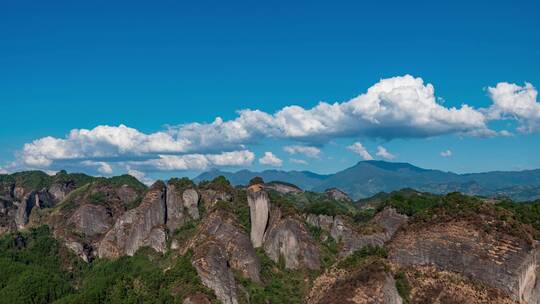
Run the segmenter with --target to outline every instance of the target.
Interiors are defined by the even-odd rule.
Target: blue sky
[[[393,161],[409,162],[423,167],[462,172],[540,168],[540,113],[535,86],[540,85],[540,35],[539,4],[535,1],[429,1],[334,1],[212,2],[162,1],[158,4],[145,1],[2,1],[0,12],[0,99],[2,125],[0,132],[0,171],[30,169],[57,170],[61,167],[96,174],[116,174],[132,170],[152,178],[173,175],[193,175],[210,167],[222,167],[226,170],[275,168],[332,172],[343,169],[365,158],[348,147],[359,142],[374,159],[384,159],[378,151],[380,145],[394,156]],[[435,105],[432,113],[412,124],[414,110],[405,118],[399,116],[410,96],[377,94],[378,106],[386,104],[395,111],[367,117],[365,112],[352,114],[319,132],[308,125],[302,134],[291,132],[295,126],[274,117],[272,122],[257,129],[254,121],[242,126],[249,135],[239,138],[219,128],[221,140],[206,138],[205,144],[183,146],[178,125],[212,123],[218,116],[225,122],[236,119],[242,109],[260,110],[269,116],[293,104],[309,111],[321,101],[344,103],[364,93],[383,79],[393,79],[391,89],[429,90],[428,84],[432,84],[437,105],[444,109],[466,105],[483,116],[473,118],[461,111],[455,120]],[[293,154],[283,151],[286,146],[312,147],[320,150],[317,155]],[[72,129],[87,129],[96,131],[64,142]],[[146,138],[157,133],[170,135],[174,142],[161,146],[161,137]],[[138,132],[129,138],[118,128],[122,124]],[[421,110],[429,98],[412,101],[411,107]],[[267,151],[283,163],[274,160],[259,162]],[[49,136],[57,140],[53,142],[32,142]],[[187,140],[201,140],[193,134],[203,129],[194,129]],[[177,157],[156,162],[160,155]],[[99,126],[109,126],[115,129],[94,130]],[[358,104],[338,111],[357,109]],[[238,154],[222,155],[232,151],[245,151]],[[301,118],[307,123],[320,121]],[[490,93],[489,87],[500,89]]]

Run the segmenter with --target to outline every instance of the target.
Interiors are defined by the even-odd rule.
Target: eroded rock
[[[70,218],[69,222],[74,225],[78,232],[90,237],[96,235],[104,233],[112,227],[113,221],[112,214],[106,207],[99,205],[85,204],[77,209]]]
[[[113,227],[107,233],[99,245],[98,252],[99,257],[104,258],[115,258],[124,255],[134,255],[137,250],[143,246],[149,246],[162,253],[166,247],[161,233],[155,232],[164,227],[166,214],[165,195],[165,186],[163,182],[157,181],[149,190],[146,194],[141,204],[136,208],[128,211],[118,218]]]
[[[253,247],[257,248],[262,246],[265,230],[268,222],[269,212],[269,199],[267,194],[264,190],[256,189],[250,187],[247,192],[247,199],[249,206],[250,210],[251,230],[250,234],[251,240]]]
[[[292,215],[283,217],[279,208],[275,207],[271,210],[270,221],[267,231],[265,233],[263,246],[266,253],[274,262],[278,262],[282,255],[285,262],[285,267],[291,269],[297,269],[303,267],[311,269],[320,269],[320,254],[319,249],[312,240],[305,227],[302,220]]]
[[[537,250],[535,244],[531,245],[524,240],[512,235],[497,233],[486,233],[478,227],[466,221],[459,222],[447,222],[432,224],[427,227],[419,227],[402,231],[396,235],[388,247],[390,260],[401,267],[434,265],[439,269],[458,272],[506,292],[516,301],[529,301],[537,292],[538,279],[536,274],[537,264]]]

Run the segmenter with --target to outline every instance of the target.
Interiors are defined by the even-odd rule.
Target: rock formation
[[[248,189],[247,194],[247,199],[250,209],[251,231],[250,235],[252,244],[256,248],[261,247],[263,242],[264,233],[268,222],[269,212],[269,199],[267,193],[263,190],[257,187],[253,186]]]
[[[304,267],[311,269],[320,269],[320,253],[319,249],[314,243],[306,229],[302,220],[293,215],[282,216],[281,210],[277,207],[273,207],[271,211],[270,220],[267,230],[264,237],[264,249],[267,254],[273,261],[278,262],[282,255],[285,262],[285,267],[291,269],[296,269]]]
[[[366,233],[359,230],[350,219],[340,215],[333,217],[325,215],[321,215],[307,214],[306,221],[310,224],[329,232],[333,239],[342,243],[340,255],[342,257],[346,256],[357,250],[369,245],[376,246],[382,246],[392,237],[399,227],[407,222],[407,216],[397,213],[395,209],[391,208],[386,208],[374,216],[368,224],[380,228],[381,231]]]
[[[504,233],[485,233],[483,229],[466,221],[435,223],[421,227],[412,227],[397,234],[389,245],[389,257],[391,261],[401,267],[434,265],[439,269],[458,272],[506,292],[516,301],[529,301],[537,291],[538,280],[536,272],[537,266],[537,251],[536,246],[519,237]]]
[[[296,194],[303,193],[304,191],[298,187],[294,185],[286,183],[278,182],[272,182],[264,184],[264,188],[267,190],[271,190],[276,191],[282,194]]]
[[[193,263],[204,285],[215,291],[217,298],[225,303],[237,303],[236,287],[232,270],[238,271],[244,277],[256,282],[260,282],[260,262],[257,256],[249,238],[243,229],[238,225],[234,216],[227,211],[218,208],[210,212],[201,224],[196,235],[184,250],[192,249],[195,253]]]
[[[325,194],[329,197],[335,200],[339,200],[343,201],[352,202],[352,200],[346,193],[341,190],[337,188],[330,188],[325,190]]]
[[[149,190],[146,194],[142,202],[137,208],[129,210],[121,216],[107,233],[99,245],[98,252],[99,257],[106,258],[115,258],[124,255],[133,255],[140,247],[149,246],[162,253],[165,248],[165,234],[163,230],[166,222],[165,186],[163,182],[157,181]]]

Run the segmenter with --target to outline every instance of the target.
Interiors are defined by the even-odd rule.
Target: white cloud
[[[396,157],[396,156],[390,153],[387,149],[382,146],[378,146],[377,149],[376,155],[382,158],[389,160],[395,159]]]
[[[452,151],[450,150],[447,150],[443,151],[439,154],[443,157],[451,157],[452,155]]]
[[[87,167],[96,167],[98,172],[102,174],[109,175],[113,173],[113,169],[112,169],[111,165],[106,162],[100,161],[92,161],[88,160],[86,161],[82,161],[81,164]]]
[[[300,154],[313,158],[318,158],[320,155],[321,151],[319,148],[311,146],[292,145],[290,146],[286,146],[282,149],[286,152],[293,155],[296,154]]]
[[[363,160],[373,160],[373,158],[365,148],[360,142],[356,142],[346,148],[349,149],[349,150],[361,156]]]
[[[147,175],[144,172],[133,169],[129,167],[128,166],[128,171],[127,173],[143,183],[149,186],[153,184],[156,181],[152,179],[145,176]]]
[[[65,138],[44,137],[25,144],[22,150],[17,153],[17,168],[37,168],[42,169],[59,168],[66,164],[77,165],[84,161],[101,162],[106,161],[112,169],[115,164],[135,159],[156,165],[155,170],[171,170],[168,168],[205,168],[209,166],[220,166],[235,165],[235,155],[220,155],[231,151],[245,150],[248,145],[268,139],[287,139],[299,143],[283,148],[289,154],[300,154],[310,157],[318,157],[321,152],[316,146],[324,144],[333,139],[357,137],[391,139],[395,138],[428,137],[447,134],[457,134],[467,136],[506,136],[512,133],[506,130],[499,132],[490,130],[487,124],[492,119],[518,119],[520,132],[540,132],[540,104],[536,101],[537,91],[530,83],[520,87],[514,84],[500,83],[494,88],[488,90],[494,104],[487,109],[475,109],[465,104],[460,107],[446,107],[435,94],[433,84],[424,83],[423,79],[407,75],[379,80],[364,93],[344,102],[329,103],[321,102],[309,109],[294,105],[285,107],[274,113],[246,109],[238,111],[238,116],[230,120],[224,120],[218,117],[211,123],[196,122],[175,126],[153,133],[145,133],[125,125],[113,126],[102,125],[91,129],[73,129]],[[109,172],[107,166],[102,166],[102,172]],[[94,169],[96,165],[86,165]]]
[[[189,170],[205,170],[212,166],[245,166],[250,165],[253,161],[255,156],[251,151],[247,150],[226,152],[218,154],[197,154],[175,155],[159,155],[158,158],[141,161],[130,161],[128,165],[164,171]]]
[[[9,172],[5,169],[2,167],[0,167],[0,174],[8,174]]]
[[[516,119],[519,123],[518,131],[526,133],[536,132],[540,132],[540,104],[537,100],[538,91],[529,82],[522,86],[505,82],[501,82],[494,87],[488,87],[488,93],[494,104],[486,111],[489,119],[497,120],[500,119]]]
[[[265,165],[273,166],[277,167],[281,167],[283,163],[283,161],[276,156],[271,152],[265,152],[264,156],[259,159],[259,163]]]
[[[289,160],[291,163],[303,165],[308,165],[308,163],[304,160],[300,159],[290,158]]]

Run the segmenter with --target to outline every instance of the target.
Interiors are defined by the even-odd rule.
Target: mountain
[[[497,171],[481,173],[458,174],[450,172],[422,168],[406,163],[379,161],[362,161],[351,167],[333,174],[321,175],[307,171],[290,171],[268,170],[260,172],[245,170],[234,172],[227,172],[215,170],[204,173],[195,178],[195,181],[210,180],[220,175],[224,176],[235,185],[246,185],[254,176],[260,176],[266,181],[278,180],[294,184],[306,190],[311,190],[321,192],[330,188],[338,188],[345,192],[354,199],[366,198],[381,192],[389,192],[405,188],[411,188],[421,191],[442,194],[452,192],[460,192],[472,195],[495,196],[507,196],[518,201],[536,200],[540,198],[540,169],[519,171]]]
[[[485,304],[540,303],[540,278],[536,270],[540,267],[540,202],[518,204],[508,200],[491,200],[454,193],[439,195],[408,189],[379,194],[360,203],[360,208],[335,188],[323,193],[300,190],[287,184],[253,181],[249,187],[233,187],[224,177],[197,184],[186,178],[173,178],[167,181],[157,181],[148,188],[128,175],[106,178],[61,172],[53,177],[34,170],[0,177],[0,303],[184,303],[265,304],[269,303],[318,304],[345,303],[480,303]],[[406,164],[372,162],[360,164],[345,172],[353,177],[358,172],[368,173],[377,182],[389,176],[406,181],[408,176],[415,176],[424,183],[429,176],[434,181],[462,178],[455,174],[423,169]]]
[[[303,189],[308,190],[321,183],[321,182],[329,177],[329,175],[324,175],[318,174],[308,171],[291,171],[271,170],[267,170],[260,172],[255,172],[247,170],[243,170],[235,172],[227,172],[214,169],[213,170],[203,173],[194,178],[194,182],[200,182],[206,180],[212,180],[219,176],[224,176],[234,185],[247,185],[252,178],[257,176],[262,177],[266,182],[277,181],[291,183]]]

